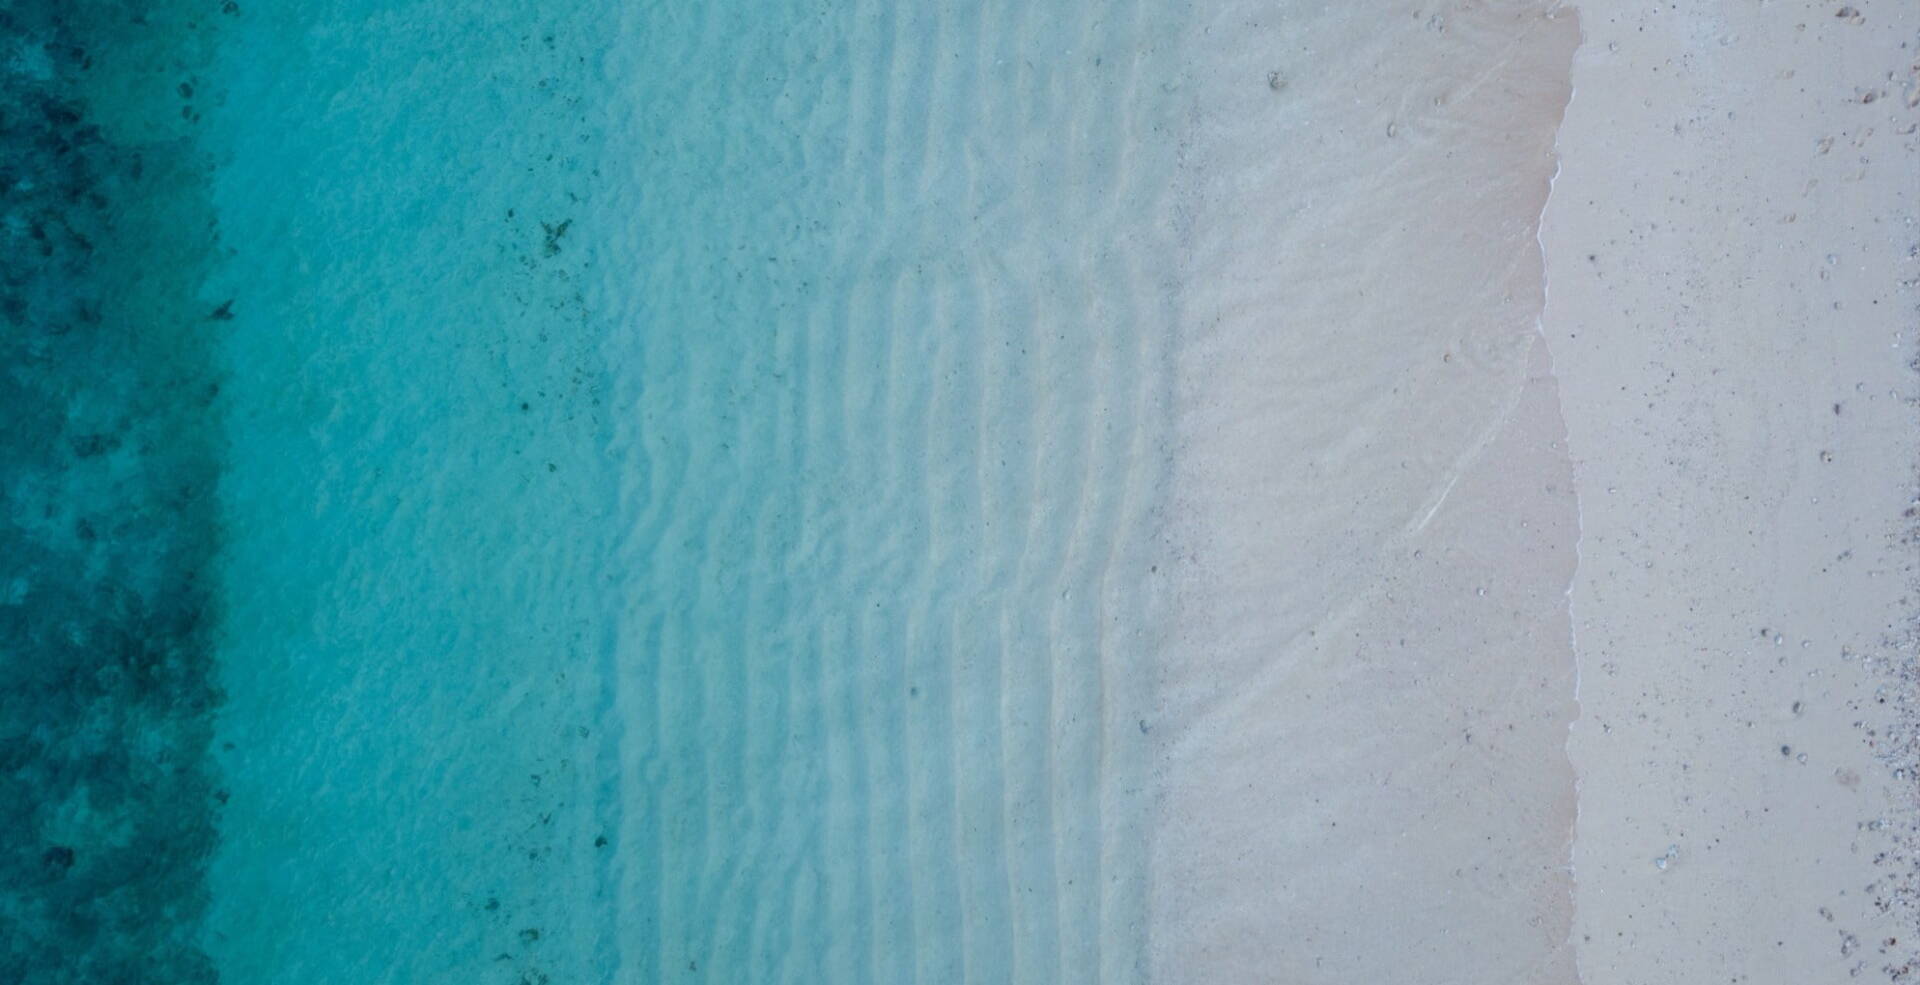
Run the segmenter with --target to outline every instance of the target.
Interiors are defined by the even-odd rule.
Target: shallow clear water
[[[211,236],[166,250],[157,234],[131,248],[132,262],[179,266],[167,295],[115,323],[181,325],[192,371],[220,384],[207,412],[201,482],[218,491],[201,553],[178,562],[210,589],[180,604],[217,615],[187,686],[209,696],[148,726],[199,779],[114,815],[136,826],[162,814],[203,835],[164,889],[193,907],[136,909],[181,964],[178,977],[252,982],[1125,981],[1141,977],[1146,937],[1144,764],[1167,448],[1180,59],[1143,5],[651,5],[336,1],[143,14],[101,3],[84,30],[142,39],[132,98],[78,103],[99,118],[163,114],[187,170],[177,188]],[[104,834],[78,832],[79,873]]]
[[[1166,326],[1173,298],[1153,270],[1169,243],[1141,222],[1163,211],[1172,155],[1127,145],[1157,120],[1141,14],[1125,9],[1068,14],[1016,5],[934,13],[877,4],[819,14],[796,8],[771,32],[761,10],[715,10],[709,23],[639,23],[619,71],[631,71],[639,121],[611,146],[633,189],[605,226],[634,267],[600,272],[618,323],[604,350],[613,374],[623,506],[634,521],[613,566],[626,577],[612,685],[622,727],[620,951],[642,979],[696,969],[724,981],[1075,981],[1134,977],[1143,941],[1144,846],[1138,795],[1154,558],[1152,518],[1164,468]]]

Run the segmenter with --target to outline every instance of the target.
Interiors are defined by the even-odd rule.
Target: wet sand
[[[1569,842],[1575,781],[1563,747],[1574,691],[1565,590],[1574,570],[1575,509],[1550,358],[1539,334],[1543,269],[1535,231],[1554,168],[1550,145],[1566,100],[1577,22],[1540,4],[1511,3],[1467,10],[1317,12],[1271,21],[1248,5],[1219,11],[1206,27],[1216,58],[1198,80],[1189,177],[1195,209],[1179,361],[1172,540],[1178,557],[1175,632],[1159,684],[1151,920],[1152,980],[1164,982],[1340,982],[1401,980],[1496,982],[1571,982]]]

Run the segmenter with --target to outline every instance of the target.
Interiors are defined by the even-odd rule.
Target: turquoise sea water
[[[1177,13],[1142,4],[320,2],[94,3],[5,14],[10,117],[92,135],[99,193],[59,206],[22,191],[20,174],[70,173],[61,155],[9,151],[8,236],[36,244],[53,209],[119,232],[9,288],[7,345],[28,353],[6,382],[20,405],[40,407],[8,461],[10,536],[33,549],[8,572],[9,732],[11,830],[2,961],[25,982],[1054,982],[1138,980],[1146,944],[1144,771],[1162,543],[1182,121]],[[121,671],[98,672],[104,638],[124,639]],[[33,294],[59,277],[73,297]]]

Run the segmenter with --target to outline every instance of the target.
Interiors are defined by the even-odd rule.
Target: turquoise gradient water
[[[207,5],[159,28],[111,4],[101,17],[152,29],[144,108],[186,109],[190,183],[216,243],[175,258],[151,237],[145,259],[199,264],[174,292],[218,395],[202,418],[218,451],[204,611],[218,615],[195,686],[220,699],[160,731],[213,788],[127,808],[219,832],[177,875],[194,907],[155,918],[191,967],[230,982],[1120,982],[1142,977],[1146,856],[1143,789],[1166,475],[1181,115],[1176,15],[1139,4],[651,4],[324,0]]]

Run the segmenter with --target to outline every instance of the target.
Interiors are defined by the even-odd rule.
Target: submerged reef
[[[207,755],[218,694],[211,651],[218,392],[205,304],[194,293],[214,244],[212,214],[191,133],[196,111],[170,107],[165,122],[142,122],[154,86],[178,87],[182,60],[164,34],[191,29],[178,12],[85,0],[25,0],[0,9],[0,314],[0,498],[0,854],[0,980],[21,985],[215,981],[216,974],[197,942],[221,794]],[[99,93],[135,92],[137,107],[106,105]]]

